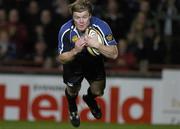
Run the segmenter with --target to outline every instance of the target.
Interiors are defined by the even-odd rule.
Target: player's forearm
[[[105,57],[113,59],[116,59],[118,55],[118,50],[116,45],[108,46],[107,46],[100,44],[98,47],[99,52],[105,56]]]
[[[77,54],[78,53],[75,49],[71,49],[73,50],[66,52],[59,55],[59,59],[62,64],[65,64],[73,60]]]

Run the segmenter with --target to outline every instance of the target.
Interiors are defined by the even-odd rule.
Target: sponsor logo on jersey
[[[110,35],[106,35],[105,37],[107,41],[112,41],[113,39],[113,38],[112,34],[108,34]]]

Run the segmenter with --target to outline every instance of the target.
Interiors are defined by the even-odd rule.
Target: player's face
[[[90,22],[91,15],[90,14],[88,11],[85,11],[81,12],[74,12],[73,14],[73,18],[75,26],[76,26],[79,31],[85,31],[85,29],[89,26]]]

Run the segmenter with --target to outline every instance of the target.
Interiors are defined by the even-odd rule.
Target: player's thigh
[[[78,93],[81,87],[82,79],[83,81],[83,76],[74,74],[75,75],[72,75],[66,78],[66,80],[64,81],[66,84],[66,88],[68,92],[71,96],[78,95]]]
[[[77,95],[81,87],[81,84],[83,79],[83,75],[81,71],[75,71],[77,72],[71,71],[70,70],[63,73],[65,74],[63,76],[64,82],[67,86],[66,85],[67,92],[71,95]]]

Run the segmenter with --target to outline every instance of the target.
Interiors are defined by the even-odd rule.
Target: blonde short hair
[[[74,12],[82,12],[87,10],[91,15],[92,13],[92,9],[93,11],[92,6],[92,5],[90,1],[88,0],[76,0],[75,2],[69,5],[69,8],[72,15]]]

